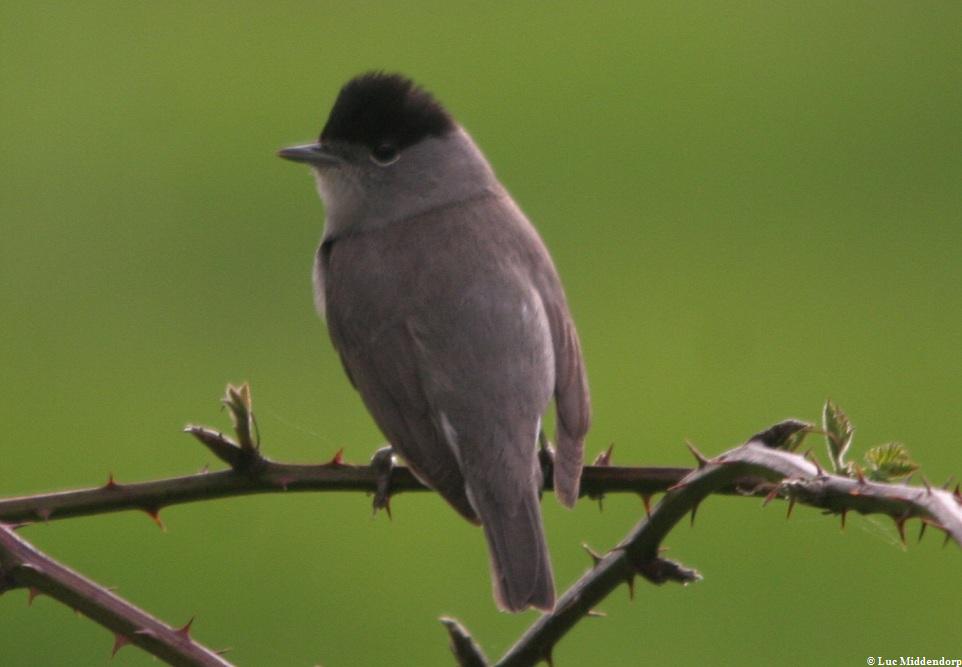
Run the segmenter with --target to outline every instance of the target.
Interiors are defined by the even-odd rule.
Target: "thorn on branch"
[[[899,535],[903,547],[907,545],[905,526],[908,516],[903,514],[901,517],[892,517],[896,525]]]
[[[344,448],[338,449],[330,460],[326,465],[332,467],[336,467],[343,466],[344,462],[343,458]]]
[[[167,532],[166,526],[160,517],[159,513],[161,508],[157,507],[146,507],[142,509],[148,516],[163,532]]]
[[[440,621],[446,629],[451,640],[450,648],[460,667],[484,667],[488,666],[488,661],[480,647],[474,640],[469,633],[456,619],[448,617],[441,617]]]
[[[592,465],[599,466],[611,466],[612,455],[614,444],[615,443],[611,443],[608,448],[597,455]]]
[[[115,490],[119,488],[119,485],[116,483],[114,475],[111,471],[108,475],[108,481],[104,484],[102,488],[106,490]]]
[[[190,631],[193,623],[196,617],[191,617],[184,626],[175,629],[175,634],[180,636],[187,640],[191,640]]]
[[[119,650],[125,646],[130,644],[131,640],[125,635],[120,633],[115,633],[113,646],[111,652],[111,658],[115,657]]]
[[[592,560],[593,563],[593,567],[597,567],[598,564],[602,561],[604,557],[591,548],[587,543],[582,543],[582,547],[587,553]]]
[[[705,467],[710,461],[704,454],[700,452],[694,444],[690,441],[686,440],[686,445],[690,452],[696,460],[698,469]]]
[[[647,517],[651,517],[651,504],[652,494],[643,493],[639,494],[643,503],[645,511]]]
[[[774,485],[764,499],[762,505],[764,507],[771,503],[778,495],[781,487],[781,483]]]

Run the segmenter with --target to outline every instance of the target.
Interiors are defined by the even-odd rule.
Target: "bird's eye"
[[[400,157],[400,153],[396,146],[388,143],[384,143],[373,149],[370,156],[372,161],[380,166],[387,166],[397,161]]]

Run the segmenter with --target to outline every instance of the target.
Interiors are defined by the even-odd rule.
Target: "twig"
[[[902,526],[908,518],[919,518],[943,530],[958,543],[962,545],[962,497],[943,490],[899,484],[885,484],[827,474],[802,456],[775,448],[808,425],[789,420],[751,438],[748,443],[708,461],[699,461],[700,466],[669,490],[647,518],[641,521],[615,549],[603,557],[560,598],[554,611],[539,618],[497,663],[497,667],[516,667],[532,665],[550,658],[553,647],[573,626],[619,585],[632,582],[637,573],[656,583],[671,581],[688,582],[698,578],[698,574],[658,555],[660,544],[670,530],[708,495],[742,477],[763,478],[775,484],[774,491],[790,500],[842,514],[847,511],[888,514]]]
[[[451,642],[450,647],[459,667],[486,667],[488,661],[482,650],[460,623],[455,619],[443,616],[440,620],[448,632]]]
[[[42,592],[74,609],[115,633],[114,653],[126,644],[134,644],[172,665],[191,667],[230,667],[230,663],[192,639],[189,633],[191,622],[178,629],[169,626],[99,585],[51,559],[16,534],[10,526],[0,524],[0,591],[20,587],[29,588],[32,596]]]

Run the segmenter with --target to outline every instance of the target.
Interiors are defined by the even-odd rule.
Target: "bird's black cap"
[[[412,145],[429,136],[440,136],[453,129],[456,123],[433,96],[403,75],[378,72],[369,72],[356,77],[343,86],[320,136],[320,142],[340,140],[363,145],[373,149],[389,143],[399,149]]]

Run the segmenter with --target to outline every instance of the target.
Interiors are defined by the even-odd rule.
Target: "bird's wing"
[[[590,401],[585,367],[579,339],[566,303],[563,299],[546,299],[546,307],[551,325],[555,360],[556,448],[554,467],[554,486],[556,495],[562,503],[570,507],[578,500],[583,458],[583,443],[590,425]]]
[[[444,439],[441,424],[430,408],[421,386],[421,377],[411,339],[403,327],[382,334],[376,347],[358,345],[338,330],[335,322],[328,322],[332,335],[346,371],[375,420],[392,445],[422,481],[437,491],[468,520],[477,523],[478,517],[466,495],[464,481],[457,460]]]
[[[346,373],[380,428],[391,444],[423,482],[437,491],[460,513],[471,522],[478,523],[478,517],[466,495],[464,482],[457,459],[445,441],[436,414],[431,411],[421,384],[421,377],[414,342],[403,319],[388,319],[381,317],[352,317],[353,310],[366,307],[362,291],[354,298],[337,296],[328,300],[327,325],[332,342],[340,357]],[[317,271],[334,276],[327,287],[338,290],[340,280],[351,272],[343,271],[328,274],[333,246],[326,242],[319,253]],[[339,241],[346,263],[364,265],[353,252],[356,248]],[[376,323],[376,331],[372,331],[366,324]],[[336,308],[331,312],[332,301]]]
[[[554,467],[554,485],[556,496],[566,506],[573,506],[579,495],[580,479],[583,466],[583,443],[590,425],[590,399],[586,371],[580,343],[560,279],[549,254],[541,239],[522,212],[510,200],[507,204],[514,212],[511,218],[516,223],[509,227],[509,233],[518,238],[513,242],[516,247],[523,248],[526,256],[524,262],[531,272],[531,281],[540,296],[549,322],[554,361],[554,396],[556,407],[556,453]]]
[[[550,399],[553,376],[551,342],[546,312],[537,293],[520,276],[498,275],[462,292],[454,328],[431,316],[409,320],[407,327],[415,346],[422,387],[448,446],[456,455],[464,479],[467,497],[480,517],[489,544],[495,596],[501,608],[517,611],[531,605],[548,610],[554,603],[553,578],[541,521],[539,498],[542,476],[535,449],[541,414]]]

